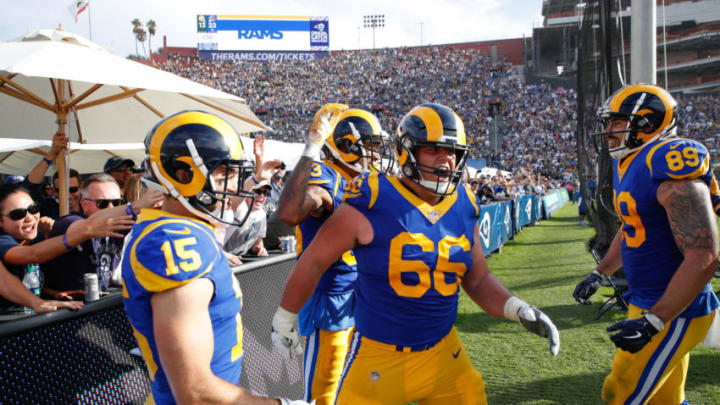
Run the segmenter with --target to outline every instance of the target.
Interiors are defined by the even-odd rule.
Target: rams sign
[[[234,61],[238,62],[246,60],[273,61],[302,60],[310,60],[327,55],[329,51],[329,24],[328,17],[251,16],[205,15],[197,15],[198,52],[202,59],[217,61]]]

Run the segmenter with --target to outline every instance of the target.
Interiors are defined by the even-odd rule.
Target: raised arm
[[[296,225],[302,223],[310,214],[319,214],[323,212],[332,212],[333,208],[333,203],[331,195],[324,189],[315,185],[307,185],[314,161],[310,158],[304,155],[296,165],[291,174],[282,191],[278,208],[278,215],[281,220],[289,225]]]
[[[33,263],[44,263],[57,257],[67,252],[69,248],[73,247],[91,238],[108,236],[121,238],[125,236],[116,232],[130,229],[134,222],[127,216],[111,218],[92,217],[87,219],[74,221],[67,229],[64,235],[51,238],[29,246],[21,245],[10,248],[4,256],[3,261],[13,265],[23,265]]]
[[[42,183],[43,178],[50,165],[47,161],[53,162],[62,148],[66,148],[69,141],[64,132],[58,131],[53,137],[51,147],[44,159],[39,162],[28,174],[28,182],[34,184],[38,184]]]

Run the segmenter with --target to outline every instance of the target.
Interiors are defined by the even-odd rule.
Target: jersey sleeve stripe
[[[709,170],[710,162],[709,155],[706,155],[703,160],[702,164],[694,171],[690,173],[678,175],[674,175],[670,173],[666,173],[670,178],[677,179],[692,179],[699,178]]]
[[[477,204],[477,201],[475,193],[474,193],[466,186],[465,185],[465,190],[469,200],[474,208],[476,213],[475,216],[479,216],[479,208]]]
[[[371,193],[368,209],[372,208],[376,201],[378,197],[379,183],[378,176],[379,175],[375,172],[368,174],[368,185],[370,189]]]
[[[160,292],[179,287],[200,278],[211,271],[213,266],[213,262],[208,265],[206,269],[191,278],[183,280],[174,280],[165,278],[154,273],[142,265],[137,259],[134,249],[132,250],[131,261],[136,279],[142,286],[146,290],[153,293]]]
[[[336,173],[335,183],[333,193],[333,197],[336,197],[337,195],[340,183],[339,175],[337,174]]]
[[[155,379],[155,375],[158,368],[149,345],[147,338],[143,335],[134,327],[132,327],[133,334],[137,340],[142,356],[146,363],[150,378],[153,382]]]
[[[329,180],[308,180],[308,184],[311,185],[316,185],[325,184],[329,183]]]

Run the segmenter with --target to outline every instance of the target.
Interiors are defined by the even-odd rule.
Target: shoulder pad
[[[147,290],[153,292],[158,292],[181,286],[209,272],[220,254],[219,246],[211,229],[193,221],[173,218],[159,220],[147,226],[140,234],[130,248],[130,260],[134,274],[139,283]]]
[[[701,143],[686,139],[671,139],[662,141],[652,146],[646,157],[646,163],[650,171],[652,178],[656,180],[668,180],[695,179],[704,176],[710,169],[710,156],[706,148]]]
[[[377,200],[378,192],[379,177],[386,175],[373,171],[368,171],[357,176],[350,181],[345,187],[344,200],[357,208],[370,209],[374,205]]]

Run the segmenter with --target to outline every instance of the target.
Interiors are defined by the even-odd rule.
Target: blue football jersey
[[[357,275],[356,270],[356,261],[352,251],[348,251],[329,268],[322,276],[314,293],[298,314],[300,335],[309,336],[315,328],[326,330],[342,330],[354,326],[353,315],[354,298],[352,292]],[[322,187],[333,197],[333,211],[342,203],[345,187],[352,178],[339,167],[328,160],[321,162],[314,162],[309,177],[308,184]],[[296,233],[298,260],[330,214],[319,217],[308,216],[297,228]]]
[[[473,235],[479,214],[475,195],[466,187],[461,187],[434,206],[427,204],[405,187],[397,177],[371,172],[355,178],[348,187],[345,201],[361,212],[369,221],[373,228],[374,236],[370,244],[357,246],[354,250],[358,265],[358,277],[355,290],[357,303],[355,313],[356,326],[361,335],[385,343],[404,346],[419,346],[436,343],[449,333],[457,315],[459,285],[464,274],[472,268],[471,250],[474,244]]]
[[[700,179],[713,189],[713,179],[708,151],[703,145],[691,140],[674,138],[652,142],[620,162],[615,161],[613,198],[615,210],[622,222],[622,250],[623,268],[629,284],[629,302],[642,308],[651,308],[661,297],[683,259],[683,255],[677,246],[664,208],[657,199],[658,186],[664,181],[686,179]],[[691,317],[706,315],[720,304],[709,283],[680,316]]]
[[[243,352],[241,319],[242,297],[240,289],[211,227],[206,223],[186,217],[174,215],[163,211],[147,209],[142,211],[125,244],[122,268],[124,306],[152,380],[151,388],[155,404],[171,404],[175,403],[165,372],[161,364],[154,337],[151,298],[153,294],[181,286],[199,278],[206,278],[212,281],[215,287],[214,295],[209,304],[208,310],[212,325],[213,341],[213,354],[210,366],[215,375],[233,384],[238,384],[241,373]]]

